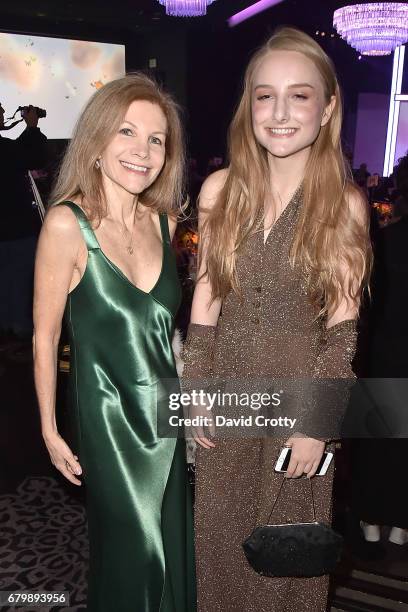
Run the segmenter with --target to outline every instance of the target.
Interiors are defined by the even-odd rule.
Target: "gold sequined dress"
[[[217,440],[213,450],[198,449],[196,469],[196,547],[199,612],[322,612],[326,609],[328,577],[308,578],[265,578],[255,573],[246,561],[241,544],[255,526],[266,522],[282,477],[273,470],[283,440],[274,438],[263,439],[253,438],[230,439]],[[241,297],[231,292],[224,301],[217,331],[214,361],[214,375],[219,378],[312,377],[322,338],[322,326],[316,319],[316,312],[309,303],[301,276],[289,264],[289,253],[302,196],[297,192],[272,228],[264,245],[263,232],[259,232],[249,239],[238,260],[237,269],[242,291]],[[312,521],[312,504],[309,483],[306,479],[289,479],[285,484],[274,512],[274,522]],[[325,477],[314,477],[313,482],[317,520],[331,521],[333,463]]]

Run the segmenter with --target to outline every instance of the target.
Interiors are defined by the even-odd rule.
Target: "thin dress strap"
[[[160,213],[159,216],[161,231],[163,243],[166,243],[167,245],[171,245],[170,235],[168,221],[168,215],[165,213]]]
[[[79,224],[81,231],[83,237],[89,251],[91,250],[100,249],[100,246],[93,230],[84,212],[81,207],[72,201],[67,200],[59,203],[56,205],[64,205],[70,208],[75,215]]]

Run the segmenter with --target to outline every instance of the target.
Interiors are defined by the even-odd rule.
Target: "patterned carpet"
[[[55,479],[50,477],[27,477],[18,487],[14,494],[0,495],[0,590],[67,591],[70,596],[70,606],[38,607],[1,607],[2,612],[17,610],[28,612],[86,611],[86,577],[88,562],[88,541],[84,507],[77,499],[73,499]],[[381,571],[381,564],[377,568],[374,561],[366,567],[356,568],[355,563],[349,563],[343,575],[341,567],[334,579],[331,612],[382,612],[387,610],[404,612],[408,610],[408,583],[400,568],[406,568],[407,548],[388,545],[388,570],[394,569],[394,577],[388,577]]]
[[[0,590],[27,590],[68,591],[70,595],[70,607],[36,608],[17,608],[23,610],[37,612],[44,610],[78,611],[86,609],[86,576],[88,560],[88,544],[85,511],[81,504],[67,495],[60,485],[52,478],[40,477],[29,477],[24,480],[13,494],[0,495]],[[1,607],[4,612],[18,609],[14,607]]]

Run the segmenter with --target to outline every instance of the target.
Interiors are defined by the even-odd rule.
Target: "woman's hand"
[[[49,453],[52,464],[71,482],[76,485],[81,486],[81,481],[73,474],[82,475],[82,470],[78,461],[78,457],[74,455],[68,446],[62,438],[57,432],[46,434],[44,434],[43,437]]]
[[[191,427],[191,435],[196,443],[207,449],[214,448],[215,444],[204,434],[206,429],[212,437],[215,435],[215,426],[212,411],[207,409],[205,406],[200,405],[198,406],[189,406],[189,418],[195,418],[202,423]]]
[[[285,446],[289,446],[292,450],[289,465],[285,477],[290,478],[299,478],[305,473],[309,479],[315,475],[325,449],[325,442],[311,438],[293,436],[287,440]]]

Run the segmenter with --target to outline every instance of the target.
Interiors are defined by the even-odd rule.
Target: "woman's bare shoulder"
[[[369,209],[367,199],[364,194],[359,187],[350,181],[347,184],[345,190],[345,200],[346,200],[349,212],[356,221],[360,223],[366,223]]]
[[[79,225],[75,214],[69,206],[64,205],[52,205],[48,210],[45,216],[44,223],[44,230],[65,239],[74,239],[79,238],[81,234]]]
[[[203,184],[200,192],[199,199],[200,204],[205,201],[205,206],[211,206],[215,201],[220,191],[221,191],[225,184],[229,171],[228,169],[221,169],[209,175],[206,179]]]

